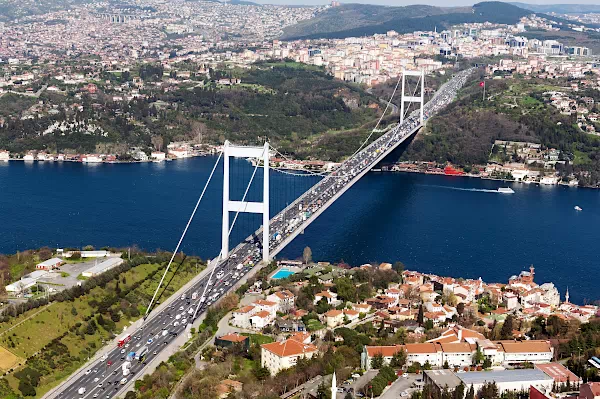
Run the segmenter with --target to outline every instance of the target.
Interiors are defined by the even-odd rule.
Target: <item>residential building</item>
[[[579,394],[578,399],[600,399],[600,382],[590,382],[581,385]]]
[[[286,313],[295,307],[295,295],[287,289],[282,291],[278,291],[271,294],[267,296],[266,300],[277,304],[277,311],[279,312]]]
[[[220,347],[230,347],[236,345],[240,345],[247,350],[249,347],[249,337],[240,335],[237,333],[231,333],[215,338],[215,346]]]
[[[290,338],[281,342],[275,342],[261,345],[261,367],[266,367],[270,372],[272,376],[276,374],[280,371],[295,366],[299,358],[312,358],[318,351],[317,347],[311,344],[307,344],[300,342],[293,338]]]

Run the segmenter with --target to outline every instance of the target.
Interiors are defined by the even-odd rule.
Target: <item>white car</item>
[[[125,349],[121,349],[120,353],[123,354],[125,354],[126,350]]]
[[[99,381],[99,378],[97,377],[95,378],[94,379],[93,381],[95,382],[95,383]]]
[[[188,309],[188,314],[190,314],[190,315],[194,313],[194,310],[191,306],[189,310]]]
[[[184,309],[184,307],[182,306],[178,309],[181,311],[185,310]]]
[[[187,318],[184,318],[181,323],[184,324],[188,323],[187,322]]]
[[[93,395],[93,398],[97,398],[99,395],[100,394],[96,393]]]
[[[88,369],[87,371],[86,369],[85,375],[89,375],[91,372],[92,371]]]
[[[175,318],[177,320],[179,320],[181,318],[181,314],[177,314]]]
[[[106,354],[104,355],[99,359],[102,361],[104,361],[108,359],[108,357]]]
[[[177,320],[176,322],[173,323],[173,326],[176,327],[180,324]]]

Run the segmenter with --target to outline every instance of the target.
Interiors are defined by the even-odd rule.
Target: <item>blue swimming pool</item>
[[[280,279],[289,277],[291,275],[295,274],[295,272],[284,268],[283,268],[279,270],[270,278],[275,279]]]

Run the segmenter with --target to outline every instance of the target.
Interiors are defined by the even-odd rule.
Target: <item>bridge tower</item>
[[[266,141],[263,147],[248,147],[231,145],[229,141],[225,141],[223,152],[224,173],[223,184],[223,204],[222,227],[222,242],[221,259],[226,259],[229,254],[229,231],[230,229],[229,212],[256,213],[263,215],[263,223],[262,230],[263,238],[262,243],[263,247],[262,252],[264,261],[269,261],[269,222],[270,218],[269,213],[269,145]],[[244,197],[241,201],[231,201],[229,193],[230,184],[229,167],[229,157],[235,157],[256,158],[258,163],[262,160],[263,164],[263,198],[262,202],[252,202],[246,201]]]
[[[424,76],[425,78],[424,70],[418,71],[406,71],[406,70],[402,72],[401,99],[400,122],[402,123],[404,119],[405,102],[411,102],[420,104],[420,119],[421,125],[423,122],[423,117],[424,95]],[[416,86],[420,85],[420,96],[409,95],[405,95],[405,83],[406,85],[405,76],[416,76],[420,78]]]

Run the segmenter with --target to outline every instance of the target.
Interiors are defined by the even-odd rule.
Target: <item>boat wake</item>
[[[496,190],[489,189],[467,188],[463,188],[447,186],[437,185],[420,185],[418,186],[427,187],[440,188],[445,189],[461,191],[480,192],[490,193],[494,193],[498,194],[503,192]]]

